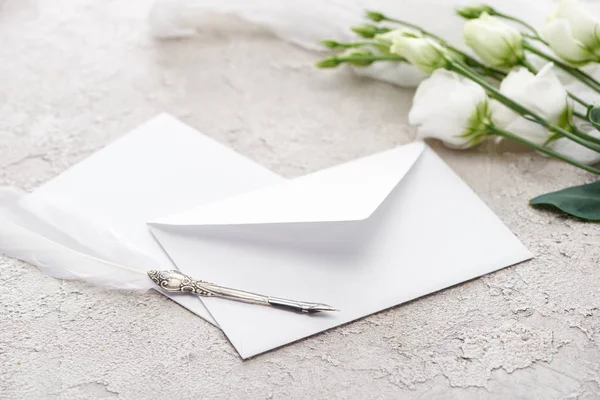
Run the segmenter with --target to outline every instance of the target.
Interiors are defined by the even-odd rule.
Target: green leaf
[[[600,180],[589,184],[567,188],[562,190],[545,194],[530,200],[530,204],[534,206],[549,206],[554,207],[570,215],[589,221],[600,221]]]

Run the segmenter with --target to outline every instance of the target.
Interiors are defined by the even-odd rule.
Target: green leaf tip
[[[539,196],[530,200],[531,206],[549,206],[557,209],[569,215],[588,221],[600,221],[600,180],[592,183],[578,186],[571,187]]]

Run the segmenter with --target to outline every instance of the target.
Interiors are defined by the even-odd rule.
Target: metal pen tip
[[[335,312],[340,312],[340,310],[328,305],[324,304],[316,304],[315,306],[311,307],[310,311],[313,312],[320,312],[324,311]]]
[[[330,312],[341,311],[327,304],[319,303],[305,302],[273,297],[269,297],[268,301],[270,305],[275,307],[282,308],[305,313],[312,314],[319,312]]]

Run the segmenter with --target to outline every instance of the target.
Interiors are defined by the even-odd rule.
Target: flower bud
[[[578,65],[582,65],[592,62],[600,62],[600,37],[597,32],[600,32],[600,20],[594,18],[593,14],[586,10],[576,0],[561,0],[552,13],[548,17],[546,25],[541,30],[541,34],[548,43],[549,47],[560,57],[571,64]]]
[[[360,36],[364,38],[372,38],[379,34],[385,33],[390,31],[390,28],[379,27],[375,25],[367,24],[365,25],[352,27],[351,30]]]
[[[418,36],[414,31],[408,30],[399,30],[390,35],[392,42],[390,51],[404,58],[410,63],[415,66],[420,70],[426,73],[430,73],[439,68],[445,68],[448,64],[448,60],[450,56],[447,50],[434,40]]]
[[[467,21],[464,27],[464,35],[466,42],[484,62],[491,66],[505,68],[509,68],[520,64],[524,57],[522,45],[523,38],[517,29],[504,23],[500,20],[484,12],[479,18]]]
[[[338,60],[337,56],[331,56],[333,57],[328,57],[316,63],[316,67],[324,69],[327,68],[334,68],[340,65],[342,61]]]
[[[476,19],[480,17],[484,13],[491,15],[495,15],[496,11],[491,7],[483,4],[481,5],[475,5],[467,6],[460,8],[456,8],[456,13],[466,19]]]
[[[342,53],[338,56],[346,61],[345,62],[354,66],[362,67],[367,66],[373,63],[373,59],[369,59],[375,55],[370,51],[365,49],[353,48],[354,49],[349,49]]]
[[[385,15],[379,12],[369,11],[366,12],[366,17],[369,19],[373,20],[375,22],[379,22],[386,19]]]
[[[320,43],[324,45],[326,47],[331,49],[335,49],[341,47],[340,43],[336,41],[332,40],[321,40],[321,42]]]
[[[334,68],[343,63],[349,64],[353,66],[360,67],[368,66],[374,62],[373,58],[375,54],[366,49],[358,48],[351,48],[338,55],[330,56],[320,61],[315,65],[319,68]]]
[[[423,35],[418,31],[408,28],[404,28],[398,29],[388,31],[388,32],[377,34],[374,38],[378,43],[384,44],[388,46],[391,46],[396,38],[399,37],[423,38]]]

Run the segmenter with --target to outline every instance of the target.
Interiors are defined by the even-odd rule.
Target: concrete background
[[[537,256],[534,260],[395,308],[242,363],[221,332],[159,294],[132,295],[47,278],[31,266],[0,256],[0,399],[96,399],[211,398],[223,399],[340,398],[474,399],[600,399],[600,226],[529,208],[527,199],[547,191],[594,180],[593,176],[528,152],[511,152],[489,143],[471,151],[458,152],[436,147],[439,153]],[[414,135],[405,122],[413,92],[336,71],[317,71],[312,66],[315,55],[287,44],[252,26],[226,20],[208,26],[198,38],[188,41],[156,42],[149,36],[146,19],[150,1],[62,0],[3,0],[0,9],[0,184],[35,188],[159,112],[168,111],[198,129],[285,176],[294,177],[411,141]]]

